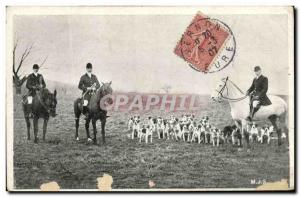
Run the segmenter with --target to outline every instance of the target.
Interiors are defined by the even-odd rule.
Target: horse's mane
[[[43,101],[48,97],[52,96],[54,94],[50,92],[49,89],[45,88],[43,88],[43,90],[42,88],[38,94],[40,94],[40,96]]]

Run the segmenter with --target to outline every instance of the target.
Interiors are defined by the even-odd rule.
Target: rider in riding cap
[[[34,64],[33,67],[33,73],[32,73],[27,77],[26,88],[29,90],[27,95],[28,107],[29,117],[31,117],[33,116],[32,111],[32,101],[34,96],[35,96],[37,91],[46,87],[46,85],[42,75],[38,73],[39,69],[39,66],[36,64]]]
[[[92,73],[92,65],[91,63],[87,63],[86,68],[86,74],[82,75],[79,82],[78,88],[81,90],[82,90],[83,102],[83,112],[82,112],[87,118],[88,114],[88,109],[87,107],[90,99],[93,92],[100,87],[99,81],[98,81],[97,77],[93,74]]]
[[[255,113],[257,112],[261,105],[266,106],[264,105],[269,105],[272,103],[271,102],[267,96],[266,94],[268,89],[268,78],[262,75],[261,73],[261,69],[259,66],[255,66],[254,70],[256,77],[255,77],[251,86],[248,90],[246,94],[250,96],[250,113],[248,117],[247,118],[248,121],[252,121],[252,119]]]

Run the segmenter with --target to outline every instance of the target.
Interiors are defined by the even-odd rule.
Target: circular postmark
[[[196,15],[196,16],[192,22],[187,28],[186,32],[182,36],[180,41],[175,49],[175,53],[179,56],[183,58],[192,68],[198,71],[206,73],[212,73],[217,72],[223,69],[229,65],[232,61],[234,57],[236,49],[236,45],[235,38],[230,28],[223,22],[217,19],[210,18],[204,17],[200,15]]]

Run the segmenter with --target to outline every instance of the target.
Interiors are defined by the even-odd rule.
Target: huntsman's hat
[[[34,64],[33,67],[33,69],[39,69],[39,68],[38,64]]]
[[[254,71],[258,71],[261,70],[260,66],[255,66],[254,69]]]
[[[86,67],[87,69],[91,69],[92,68],[92,64],[91,63],[87,63]]]

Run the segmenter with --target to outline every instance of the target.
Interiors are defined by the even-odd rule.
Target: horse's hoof
[[[79,141],[79,137],[78,138],[77,136],[76,141]]]
[[[93,141],[90,137],[89,139],[88,137],[87,142],[92,142]]]

